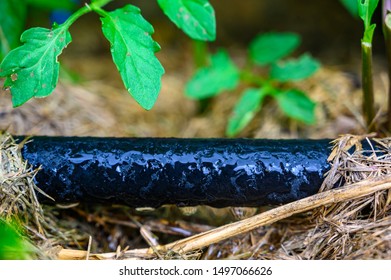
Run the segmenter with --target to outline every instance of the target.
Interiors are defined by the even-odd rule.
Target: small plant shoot
[[[227,136],[233,137],[242,131],[261,109],[266,96],[276,100],[281,110],[286,116],[307,124],[313,124],[315,120],[315,103],[309,99],[305,93],[295,89],[287,89],[287,83],[291,84],[293,82],[305,79],[313,75],[320,68],[320,63],[308,54],[304,54],[298,58],[285,59],[293,53],[300,44],[300,37],[293,33],[266,33],[256,37],[249,45],[249,64],[259,67],[267,67],[270,74],[266,77],[260,77],[250,69],[239,69],[225,51],[221,50],[212,56],[210,65],[199,69],[187,84],[186,89],[186,95],[191,98],[200,100],[218,95],[225,91],[236,89],[241,82],[252,86],[245,90],[234,108],[227,125],[226,132]]]
[[[387,123],[387,127],[388,131],[391,131],[391,0],[383,0],[382,7],[383,32],[386,47],[388,67],[388,102]]]
[[[0,8],[7,13],[8,17],[0,17],[1,54],[0,58],[4,57],[0,66],[0,77],[5,77],[4,87],[10,90],[14,107],[20,106],[33,97],[45,97],[51,94],[57,85],[59,77],[59,66],[58,57],[72,40],[69,31],[70,26],[80,17],[91,12],[97,13],[101,18],[103,34],[110,43],[113,60],[129,93],[145,109],[150,110],[155,103],[161,88],[161,78],[164,73],[164,68],[154,54],[160,50],[160,45],[151,38],[154,30],[151,24],[142,17],[140,9],[132,5],[127,5],[112,11],[107,11],[102,8],[112,0],[96,0],[75,11],[65,22],[59,25],[55,24],[49,29],[39,27],[28,29],[21,35],[20,46],[18,41],[19,33],[23,29],[27,5],[32,4],[50,9],[61,7],[71,9],[75,6],[68,1],[61,1],[31,0],[27,1],[5,0],[0,2]],[[178,0],[168,1],[157,0],[163,12],[180,28],[193,39],[210,41],[216,38],[216,28],[214,11],[208,0],[196,0],[182,1]]]
[[[366,123],[367,131],[374,131],[375,127],[374,118],[375,118],[374,97],[373,75],[372,50],[372,44],[373,36],[376,25],[371,23],[372,17],[376,8],[378,4],[379,0],[357,0],[358,6],[358,13],[364,24],[364,33],[363,37],[361,41],[362,57],[362,73],[363,95],[363,115]]]
[[[375,118],[373,75],[372,48],[372,43],[376,25],[372,23],[372,18],[376,9],[379,4],[380,0],[341,0],[341,2],[353,15],[358,17],[362,20],[364,27],[364,32],[361,40],[362,60],[362,74],[363,96],[362,109],[363,107],[363,117],[368,131],[375,131],[379,128]],[[388,64],[388,78],[391,85],[391,19],[390,15],[391,9],[391,0],[382,0],[382,20],[383,34],[386,48]],[[389,133],[391,130],[391,86],[389,86],[388,90],[387,129]]]

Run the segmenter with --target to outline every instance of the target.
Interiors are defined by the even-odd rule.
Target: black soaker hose
[[[146,138],[38,137],[33,137],[31,142],[26,143],[22,150],[23,157],[36,168],[42,168],[35,177],[37,186],[54,199],[56,203],[72,203],[76,202],[89,203],[122,204],[134,207],[156,207],[166,204],[175,204],[180,206],[197,205],[208,205],[216,207],[235,206],[255,206],[283,204],[303,198],[316,193],[321,185],[325,172],[330,169],[327,160],[330,151],[329,140],[270,140],[248,139],[200,139]],[[39,194],[40,201],[44,203],[53,202]]]

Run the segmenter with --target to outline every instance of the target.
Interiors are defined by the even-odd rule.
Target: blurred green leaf
[[[298,90],[292,89],[293,90],[282,91],[278,91],[274,96],[276,99],[281,110],[288,116],[295,119],[303,122],[307,124],[315,124],[315,110],[316,104],[312,100],[308,98],[306,94]]]
[[[68,31],[67,26],[63,25],[55,26],[51,29],[41,28],[37,27],[26,30],[21,37],[21,41],[23,45],[9,52],[0,65],[0,77],[6,77],[4,87],[9,87],[12,95],[12,100],[14,107],[21,105],[33,97],[45,97],[51,94],[58,82],[59,70],[59,65],[57,58],[65,47],[71,42],[71,36]]]
[[[20,44],[20,37],[25,27],[27,9],[26,5],[24,1],[16,0],[0,0],[0,10],[2,14],[0,17],[0,61],[4,58],[9,51],[19,46]]]
[[[211,57],[211,64],[210,66],[199,69],[188,83],[187,83],[185,91],[187,96],[196,99],[202,99],[211,97],[216,95],[220,93],[225,90],[230,90],[236,88],[239,82],[240,77],[240,73],[235,65],[231,60],[227,52],[223,50],[221,50]]]
[[[358,11],[358,4],[357,0],[340,0],[340,1],[345,7],[352,16],[357,18],[359,16]]]
[[[309,55],[305,54],[297,59],[292,59],[285,61],[278,62],[272,65],[270,73],[271,78],[282,82],[289,81],[295,81],[304,79],[309,77],[315,73],[320,67],[320,63]]]
[[[76,8],[76,4],[71,0],[58,0],[52,1],[54,0],[23,0],[28,3],[27,4],[43,9],[51,10],[58,9],[68,10],[70,11]],[[20,2],[24,2],[19,0],[18,0]]]
[[[216,30],[215,13],[213,8],[210,4],[208,0],[158,0],[158,3],[163,11],[176,26],[184,31],[187,35],[193,39],[198,40],[213,41],[216,37]]]
[[[110,41],[113,60],[117,68],[128,91],[133,97],[143,108],[148,110],[152,108],[155,103],[160,91],[161,85],[161,78],[164,73],[164,69],[154,54],[160,50],[160,46],[152,39],[151,35],[154,31],[152,25],[143,18],[138,7],[127,5],[122,8],[109,12],[105,12],[101,19],[103,32],[106,38]]]
[[[232,137],[242,131],[250,122],[254,117],[261,107],[264,98],[268,93],[262,89],[251,88],[246,90],[245,90],[240,99],[236,104],[233,110],[233,112],[229,120],[226,132],[227,136]]]
[[[251,59],[257,64],[262,66],[267,65],[273,63],[286,56],[292,53],[299,45],[301,40],[298,34],[292,33],[266,33],[257,36],[250,44],[249,48],[250,54]]]
[[[16,227],[0,219],[0,260],[22,260],[31,259],[34,252],[33,246],[24,239],[18,232]]]

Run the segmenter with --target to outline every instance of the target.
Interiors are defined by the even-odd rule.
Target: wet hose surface
[[[121,204],[137,207],[156,207],[166,204],[175,204],[180,206],[195,205],[208,205],[216,207],[276,205],[291,202],[316,193],[319,189],[325,173],[330,167],[327,161],[330,150],[329,140],[273,140],[251,139],[188,139],[166,138],[103,138],[81,137],[34,137],[22,148],[22,155],[34,168],[41,167],[35,178],[37,186],[54,199],[56,203],[71,203],[75,202],[88,203]],[[39,200],[45,204],[54,202],[39,194]]]

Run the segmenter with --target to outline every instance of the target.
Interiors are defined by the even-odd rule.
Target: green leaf
[[[250,122],[254,117],[261,107],[263,99],[267,95],[266,91],[262,89],[251,88],[244,91],[240,100],[236,104],[233,110],[233,112],[229,120],[226,132],[227,136],[232,137],[236,135],[244,129]]]
[[[303,122],[307,124],[315,124],[315,112],[314,112],[316,105],[313,101],[308,98],[306,94],[298,90],[293,89],[286,91],[281,91],[277,92],[274,96],[276,99],[281,110],[288,116],[295,119]]]
[[[304,79],[309,77],[315,73],[320,67],[320,63],[309,55],[305,54],[297,59],[291,59],[284,62],[283,61],[273,64],[270,73],[271,78],[282,82],[289,81],[296,81]]]
[[[51,29],[41,28],[32,28],[24,32],[21,37],[21,41],[23,45],[11,51],[4,59],[0,66],[0,77],[7,77],[4,86],[10,88],[12,96],[12,102],[15,107],[21,105],[33,97],[45,97],[51,94],[58,82],[59,70],[59,65],[57,58],[63,50],[71,41],[71,36],[68,31],[67,26],[63,25],[55,26]]]
[[[299,35],[292,33],[267,33],[259,35],[251,42],[249,47],[250,55],[251,59],[257,64],[262,66],[270,64],[277,61],[282,58],[292,53],[299,45],[301,40]]]
[[[50,0],[23,0],[26,2],[30,5],[33,6],[43,9],[53,10],[56,9],[62,9],[72,11],[75,7],[76,9],[76,4],[71,0],[54,0],[56,1]],[[19,0],[18,0],[20,2],[24,2]]]
[[[362,39],[362,43],[363,42],[371,44],[372,42],[373,36],[376,26],[376,24],[373,24],[371,25],[367,28],[365,29],[364,34]]]
[[[361,19],[364,21],[365,29],[367,29],[369,28],[371,24],[371,20],[375,10],[379,2],[379,0],[357,0],[358,6],[358,13]]]
[[[33,246],[29,243],[19,234],[17,229],[13,226],[0,219],[0,260],[24,260],[31,259],[34,252]]]
[[[144,19],[140,13],[140,9],[131,5],[127,5],[122,8],[116,10],[112,12],[104,12],[104,16],[101,18],[102,24],[102,29],[105,36],[110,42],[113,61],[119,71],[124,84],[128,91],[133,97],[144,109],[148,110],[152,108],[155,103],[161,88],[161,78],[164,73],[164,69],[154,54],[160,50],[160,46],[153,40],[151,36],[154,32],[152,25]]]
[[[340,0],[340,1],[345,7],[352,16],[356,18],[359,16],[358,11],[358,4],[357,0]]]
[[[375,10],[378,4],[379,0],[357,0],[358,6],[358,10],[360,18],[363,20],[365,29],[364,31],[364,35],[362,41],[368,43],[372,43],[372,40],[376,24],[371,24],[371,20]]]
[[[158,0],[159,5],[163,11],[176,26],[184,31],[187,35],[193,39],[198,40],[213,41],[216,37],[216,29],[215,12],[208,0]]]
[[[0,0],[0,11],[2,11],[3,16],[0,16],[0,62],[9,51],[17,47],[20,43],[19,39],[24,29],[26,18],[26,14],[27,10],[26,5],[24,1],[16,0]]]
[[[187,84],[186,87],[185,92],[188,97],[195,99],[202,99],[212,97],[220,93],[225,90],[230,90],[236,88],[239,82],[240,76],[239,72],[237,68],[230,58],[226,51],[221,50],[211,57],[211,64],[210,66],[199,69]]]

